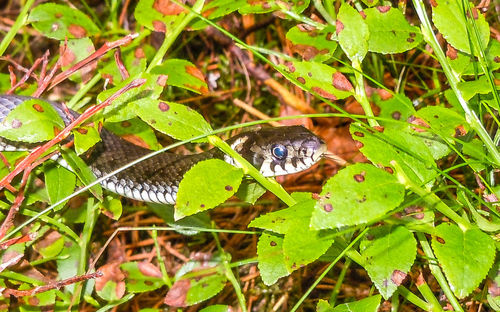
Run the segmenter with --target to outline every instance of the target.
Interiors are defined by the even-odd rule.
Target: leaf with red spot
[[[130,142],[147,149],[157,150],[162,147],[158,142],[157,138],[154,132],[150,126],[139,118],[134,118],[127,120],[123,121],[114,123],[110,122],[105,122],[105,128],[111,131],[115,134]]]
[[[120,265],[121,271],[125,273],[126,279],[125,278],[127,291],[134,293],[138,293],[155,290],[165,285],[164,280],[163,282],[161,271],[157,267],[152,264],[148,262],[125,262]]]
[[[233,195],[237,190],[243,177],[243,171],[219,159],[209,159],[198,163],[191,168],[184,176],[179,186],[175,208],[175,219],[178,220],[186,216],[192,215],[201,211],[211,209],[222,203]]]
[[[410,124],[402,123],[398,124],[394,123],[387,123],[384,127],[380,127],[376,132],[366,128],[357,123],[352,123],[350,129],[352,136],[360,150],[372,163],[385,167],[391,168],[391,161],[396,160],[398,164],[402,167],[409,179],[419,184],[425,183],[432,184],[433,180],[436,176],[438,172],[429,164],[434,164],[434,160],[433,155],[426,143],[421,136],[421,132],[416,132],[419,128]]]
[[[88,37],[99,33],[99,29],[87,15],[76,9],[63,5],[52,3],[45,3],[37,6],[31,11],[28,19],[28,23],[32,23],[33,27],[49,38],[60,40]]]
[[[221,274],[214,274],[197,278],[183,279],[176,281],[172,287],[168,292],[166,297],[164,303],[172,307],[185,307],[193,305],[206,300],[216,295],[225,287],[227,280],[226,276]]]
[[[495,243],[490,236],[478,229],[461,230],[457,225],[449,223],[443,223],[435,228],[435,233],[432,242],[432,247],[440,265],[441,266],[454,294],[461,299],[467,296],[478,287],[481,281],[485,278],[493,263],[496,252]]]
[[[423,38],[418,27],[410,25],[401,11],[398,9],[390,7],[378,7],[364,10],[365,18],[365,22],[368,27],[370,35],[368,42],[368,51],[375,52],[386,54],[393,53],[399,53],[407,51],[419,45]]]
[[[368,42],[370,35],[368,27],[364,20],[361,16],[358,11],[357,11],[347,3],[342,3],[338,15],[336,25],[336,30],[339,43],[344,52],[352,62],[355,60],[360,63],[364,58],[368,50]]]
[[[415,239],[412,233],[406,228],[402,226],[394,226],[388,225],[373,228],[368,232],[360,243],[360,253],[364,261],[363,266],[367,271],[371,279],[383,297],[387,300],[404,281],[416,257],[417,248]]]
[[[66,70],[70,68],[78,62],[84,59],[96,51],[92,41],[87,37],[84,38],[76,39],[69,39],[67,43],[67,47],[62,55],[62,62],[61,66],[62,70]],[[70,76],[69,79],[75,82],[86,82],[92,78],[97,67],[97,62],[91,62]],[[65,43],[61,41],[61,46],[63,47]]]
[[[93,123],[89,124],[85,124],[78,127],[72,131],[74,138],[74,143],[76,154],[80,155],[84,153],[98,142],[101,140],[100,135],[98,128],[97,123]]]
[[[285,262],[285,258],[283,248],[283,237],[272,233],[263,232],[260,237],[257,246],[258,266],[263,283],[269,286],[275,283],[280,278],[288,275],[292,272],[288,270]]]
[[[488,46],[490,35],[490,27],[483,14],[478,11],[471,2],[467,1],[460,2],[443,0],[435,0],[432,9],[432,19],[436,27],[450,45],[460,51],[471,54],[471,43],[476,57],[481,49],[477,43],[475,32],[471,36],[471,28],[468,29],[468,20],[472,17],[466,17],[464,12],[471,11],[474,19],[474,26],[477,31],[483,47]],[[463,8],[464,4],[467,7]]]
[[[346,98],[353,95],[354,91],[353,87],[349,80],[341,73],[332,67],[318,62],[298,61],[291,62],[287,62],[282,68],[293,77],[307,90],[314,92],[327,99],[334,100]]]
[[[159,131],[170,136],[175,139],[180,140],[187,140],[197,136],[207,134],[213,131],[211,127],[200,114],[187,106],[175,103],[147,98],[144,98],[134,103],[136,104],[134,110],[141,119]]]
[[[338,45],[336,41],[335,26],[329,25],[322,29],[318,29],[314,27],[303,24],[299,24],[288,31],[286,37],[290,43],[292,52],[296,53],[302,56],[303,59],[307,61],[313,61],[322,62],[331,58]]]
[[[31,143],[46,141],[51,139],[65,127],[63,120],[55,110],[51,104],[40,99],[30,99],[23,102],[7,114],[9,115],[0,123],[0,136],[13,141],[17,141]]]
[[[138,2],[135,10],[134,15],[138,23],[148,28],[148,29],[160,32],[168,32],[169,29],[174,26],[175,22],[184,18],[187,11],[181,6],[180,6],[171,0],[143,0]],[[185,1],[180,1],[181,3],[185,3]]]
[[[160,65],[153,68],[151,72],[153,74],[164,75],[167,77],[166,84],[179,87],[190,90],[194,92],[204,94],[208,93],[208,87],[203,74],[196,66],[187,60],[177,59],[170,59],[165,61]]]
[[[372,165],[359,163],[347,167],[328,180],[324,186],[315,205],[311,220],[311,228],[316,229],[333,229],[345,226],[356,225],[369,222],[383,216],[390,211],[398,206],[404,198],[404,186],[400,184],[395,175],[389,173]]]
[[[103,275],[95,280],[95,288],[97,293],[102,299],[110,301],[118,300],[124,296],[126,287],[125,278],[126,276],[120,268],[120,261],[115,261],[113,262],[109,262],[102,266],[98,269]]]

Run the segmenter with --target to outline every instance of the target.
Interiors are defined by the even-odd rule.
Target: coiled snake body
[[[245,132],[230,138],[227,142],[232,148],[258,169],[265,176],[272,176],[283,175],[297,172],[307,169],[319,160],[327,150],[324,142],[308,130],[301,126],[290,126],[277,128],[264,128],[260,130],[251,132]],[[121,195],[137,200],[160,203],[174,204],[176,199],[179,184],[186,172],[199,161],[215,158],[221,159],[236,166],[235,160],[215,148],[202,153],[189,155],[180,155],[172,153],[162,153],[139,163],[101,182],[104,188]],[[104,129],[100,133],[102,141],[96,144],[85,160],[92,170],[97,178],[101,177],[130,162],[151,152],[151,151],[135,145]],[[4,120],[11,111],[20,104],[34,98],[14,95],[0,95],[0,123]],[[79,114],[75,112],[66,110],[60,103],[49,102],[67,125]],[[0,151],[14,151],[28,145],[0,138]]]

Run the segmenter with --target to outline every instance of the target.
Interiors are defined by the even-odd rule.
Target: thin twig
[[[51,89],[65,79],[70,76],[78,70],[85,66],[89,63],[95,61],[102,56],[112,49],[129,43],[139,35],[138,33],[133,33],[135,34],[130,34],[124,37],[113,42],[107,42],[97,50],[93,53],[73,66],[69,69],[57,75],[52,81],[48,89]]]
[[[96,272],[73,277],[60,281],[53,282],[46,285],[40,286],[28,290],[4,289],[1,294],[5,297],[12,295],[12,296],[19,297],[29,296],[30,297],[36,294],[48,291],[54,289],[60,289],[68,285],[84,281],[91,279],[102,277],[103,273],[97,270]]]
[[[238,99],[234,99],[233,102],[235,105],[243,109],[250,114],[262,120],[269,120],[271,117],[265,114],[253,107]],[[268,123],[275,127],[279,127],[283,125],[279,122],[271,121]]]

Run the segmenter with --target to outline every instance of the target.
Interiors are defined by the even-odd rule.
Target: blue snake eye
[[[273,145],[272,149],[272,153],[274,157],[280,160],[285,159],[287,156],[287,150],[284,145],[279,144],[275,144],[277,145]]]

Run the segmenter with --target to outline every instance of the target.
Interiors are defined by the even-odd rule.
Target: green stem
[[[227,279],[230,281],[234,288],[239,302],[240,308],[242,312],[247,312],[246,305],[246,301],[241,289],[241,287],[239,283],[232,270],[231,263],[230,264],[231,255],[227,254],[222,247],[218,238],[216,234],[212,233],[215,241],[217,245],[218,249],[221,253],[222,262]]]
[[[428,285],[422,277],[423,282],[417,282],[417,288],[422,295],[429,303],[430,307],[429,306],[429,311],[441,312],[443,309],[441,305]]]
[[[16,34],[19,30],[26,22],[28,17],[28,13],[32,5],[34,4],[35,0],[28,0],[25,5],[24,5],[22,10],[18,16],[15,22],[0,43],[0,56],[2,56],[5,51]]]
[[[332,25],[336,25],[336,21],[332,18],[323,5],[321,0],[313,0],[314,6],[316,9],[327,22]]]
[[[172,283],[169,277],[167,272],[165,263],[161,255],[160,248],[157,237],[157,231],[156,229],[152,231],[151,235],[153,239],[156,251],[157,260],[160,266],[160,269],[162,274],[162,278],[165,284],[170,288],[172,287]]]
[[[407,288],[403,286],[399,286],[398,289],[399,294],[408,301],[425,311],[433,311],[431,305],[426,302],[407,289]]]
[[[256,168],[252,166],[249,162],[236,152],[225,142],[218,137],[213,135],[208,137],[208,141],[213,145],[219,148],[225,153],[233,158],[240,166],[245,174],[250,176],[258,182],[265,188],[274,194],[286,204],[289,206],[293,206],[296,202],[283,188],[282,186],[273,179],[264,177]]]
[[[429,267],[433,275],[441,287],[442,290],[448,299],[454,310],[455,311],[464,312],[458,301],[455,297],[442,272],[437,264],[429,262]],[[430,246],[424,234],[417,231],[417,238],[425,254],[428,259],[436,259]]]
[[[340,292],[343,281],[348,270],[352,262],[353,261],[349,258],[348,257],[345,261],[344,265],[336,281],[336,283],[329,300],[329,304],[332,306],[335,306],[337,297]]]
[[[364,236],[369,229],[370,228],[367,228],[359,234],[335,259],[315,281],[304,294],[294,306],[290,311],[290,312],[294,312],[295,311],[299,308],[302,303],[315,288],[319,283],[328,273],[333,267],[343,256],[347,254],[347,253],[358,241],[360,239]]]
[[[94,76],[86,83],[80,88],[79,88],[77,92],[71,99],[67,104],[68,108],[75,109],[75,105],[84,97],[88,92],[93,87],[99,82],[101,78],[101,74],[99,73]]]
[[[458,75],[455,75],[450,65],[447,61],[446,57],[432,29],[432,26],[426,12],[424,4],[422,0],[412,0],[413,4],[421,22],[421,27],[424,38],[433,50],[438,60],[441,65],[450,85],[456,96],[465,114],[465,118],[473,130],[474,129],[485,145],[497,166],[500,166],[500,154],[491,138],[474,111],[469,107],[462,94],[462,93],[458,87],[458,83],[460,82]]]
[[[440,198],[430,191],[418,185],[406,176],[405,172],[397,162],[393,160],[391,163],[395,170],[399,181],[402,184],[408,189],[418,195],[430,206],[434,208],[450,219],[457,223],[462,230],[471,229],[472,227],[469,221],[459,215],[453,210],[443,202],[442,202]]]
[[[170,47],[174,42],[190,21],[198,15],[201,11],[205,0],[197,0],[193,7],[185,17],[179,16],[176,20],[171,30],[168,31],[162,44],[154,56],[149,65],[146,71],[148,73],[157,65],[161,64],[163,58],[167,52]]]
[[[354,73],[356,81],[355,92],[355,97],[362,107],[367,117],[368,122],[371,127],[379,126],[378,122],[373,118],[374,114],[365,91],[364,77],[362,73],[361,64],[358,60],[352,60],[352,66],[355,70],[354,69]]]
[[[97,208],[94,204],[94,198],[90,197],[87,202],[86,221],[85,219],[84,227],[82,232],[82,236],[79,242],[80,252],[77,273],[77,275],[85,274],[88,261],[88,248],[93,230],[95,226],[97,219],[98,215],[96,212]],[[73,295],[73,302],[80,302],[80,298],[84,283],[81,282],[76,285],[74,294]]]

